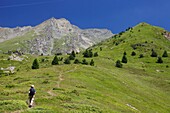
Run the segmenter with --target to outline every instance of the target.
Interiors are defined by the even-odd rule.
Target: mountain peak
[[[76,26],[71,24],[67,19],[63,18],[57,19],[53,17],[49,19],[36,26],[22,32],[18,28],[12,29],[8,29],[5,31],[0,32],[0,42],[3,42],[10,39],[15,38],[14,40],[18,40],[17,39],[17,36],[22,37],[23,37],[22,40],[24,41],[19,41],[17,46],[10,41],[11,43],[8,48],[16,50],[19,49],[26,53],[37,54],[41,54],[46,55],[50,54],[63,53],[69,53],[74,50],[75,52],[79,52],[81,50],[86,49],[94,44],[95,44],[105,39],[112,37],[113,35],[111,31],[104,29],[89,29],[83,30]],[[28,50],[21,46],[23,45],[23,44],[27,46]],[[28,37],[25,40],[24,37]]]

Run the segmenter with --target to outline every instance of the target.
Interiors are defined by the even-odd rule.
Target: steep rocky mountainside
[[[47,20],[40,24],[34,27],[29,26],[25,27],[9,28],[0,28],[0,45],[1,51],[16,50],[21,50],[22,52],[34,54],[44,54],[44,55],[60,53],[69,53],[73,50],[77,52],[82,51],[80,50],[85,49],[103,40],[109,38],[113,36],[112,32],[106,29],[87,29],[83,30],[74,25],[73,25],[67,20],[63,18],[61,19],[50,18],[52,19]]]
[[[32,27],[30,26],[25,26],[27,27],[23,27],[9,28],[4,28],[0,27],[0,42],[4,42],[3,41],[11,39],[15,37],[24,35],[25,33],[32,29]]]

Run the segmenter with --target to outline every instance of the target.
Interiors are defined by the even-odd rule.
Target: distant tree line
[[[152,49],[151,51],[151,55],[149,56],[153,57],[157,57],[157,59],[156,63],[163,63],[163,62],[162,57],[163,57],[168,57],[168,54],[166,50],[164,51],[161,57],[157,55],[156,51]],[[119,60],[117,60],[115,66],[119,68],[122,68],[123,66],[122,62],[123,63],[125,64],[128,63],[128,60],[126,55],[128,54],[125,52],[124,51],[123,56],[121,61]],[[136,52],[134,51],[132,51],[131,56],[136,56]],[[140,53],[139,58],[143,58],[144,56],[145,55],[141,54]]]
[[[88,65],[88,64],[92,66],[94,66],[94,64],[95,64],[93,59],[90,59],[92,60],[88,63],[86,59],[84,59],[81,61],[80,62],[77,58],[76,60],[76,53],[73,51],[72,51],[67,58],[64,59],[63,63],[66,64],[71,64],[71,60],[74,60],[73,64],[74,63],[75,64],[79,64]],[[56,55],[55,55],[51,63],[51,65],[59,65],[59,62],[63,60],[63,57],[59,57]],[[37,59],[34,59],[33,63],[32,64],[32,69],[39,69],[39,63]],[[98,53],[96,52],[93,54],[92,50],[89,51],[89,49],[86,57],[89,57],[87,58],[92,57],[94,56],[95,57],[99,56],[98,55]],[[45,58],[44,60],[43,58],[41,62],[45,62]]]

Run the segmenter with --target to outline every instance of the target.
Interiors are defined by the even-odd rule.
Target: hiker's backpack
[[[28,91],[30,91],[29,94],[31,96],[33,96],[35,94],[35,90],[36,89],[32,88]]]

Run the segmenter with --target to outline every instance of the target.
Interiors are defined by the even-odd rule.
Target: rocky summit
[[[73,25],[67,20],[63,18],[59,19],[52,18],[48,20],[47,20],[40,24],[34,27],[29,26],[13,28],[0,28],[0,50],[4,52],[11,50],[16,50],[24,52],[24,53],[49,55],[53,54],[62,53],[69,53],[74,50],[75,52],[79,52],[84,49],[86,49],[91,46],[95,44],[113,36],[113,34],[110,30],[104,29],[81,29],[77,26]]]

